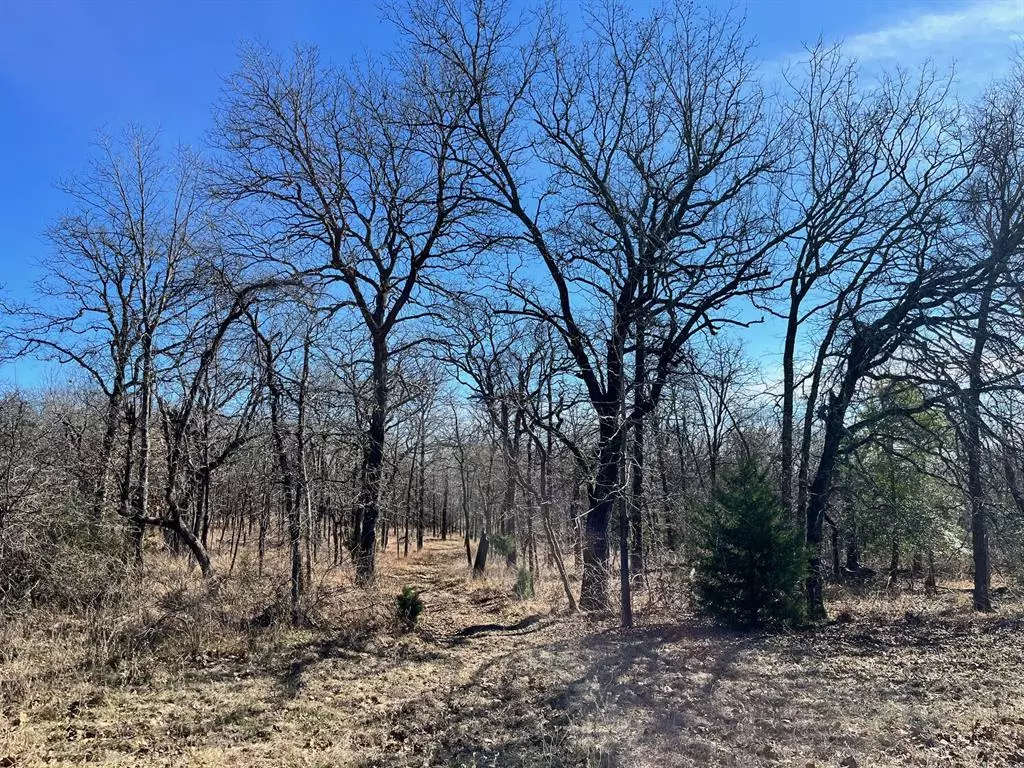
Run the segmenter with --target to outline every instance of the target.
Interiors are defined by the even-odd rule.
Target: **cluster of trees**
[[[619,6],[600,6],[577,28],[546,9],[520,15],[498,2],[429,0],[397,12],[400,54],[337,67],[306,47],[286,57],[251,48],[226,83],[208,148],[170,155],[144,130],[103,145],[88,173],[65,184],[72,210],[53,225],[37,297],[5,304],[6,353],[47,357],[81,374],[43,397],[9,393],[0,406],[0,557],[14,552],[59,517],[64,527],[117,542],[127,563],[141,561],[146,530],[155,528],[210,575],[212,540],[258,543],[261,564],[268,542],[280,533],[289,550],[294,618],[316,559],[350,563],[359,584],[373,581],[378,550],[421,548],[426,535],[463,537],[470,565],[483,571],[491,541],[530,573],[554,566],[574,607],[578,566],[580,607],[607,609],[617,559],[622,622],[631,623],[631,595],[649,569],[695,556],[694,515],[714,497],[723,468],[754,456],[771,471],[781,509],[807,542],[807,612],[821,618],[825,575],[863,575],[863,558],[886,559],[895,577],[905,556],[922,569],[971,540],[975,607],[989,611],[992,539],[1004,565],[1014,562],[1024,515],[1018,411],[1023,400],[1020,265],[1024,236],[1024,68],[1019,65],[972,104],[958,102],[947,79],[928,67],[868,76],[837,47],[820,45],[780,73],[765,73],[736,19],[680,2],[638,16]]]

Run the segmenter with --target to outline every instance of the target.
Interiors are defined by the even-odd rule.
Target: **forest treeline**
[[[399,41],[393,52],[340,64],[306,46],[285,55],[247,47],[214,106],[215,124],[202,147],[176,150],[144,127],[101,142],[89,166],[63,183],[68,211],[53,223],[35,296],[4,301],[4,354],[13,364],[30,357],[59,363],[59,381],[0,399],[0,597],[5,605],[56,598],[56,582],[93,567],[132,572],[155,541],[194,561],[205,578],[232,567],[238,548],[287,548],[294,622],[318,564],[348,568],[359,585],[372,583],[384,547],[405,555],[431,537],[464,539],[468,566],[483,572],[497,555],[536,577],[542,569],[561,581],[570,606],[603,611],[617,598],[625,626],[631,623],[631,593],[654,571],[688,572],[703,545],[701,519],[724,476],[743,459],[763,467],[787,519],[807,543],[805,602],[810,618],[825,617],[825,581],[973,574],[975,608],[992,610],[991,574],[1016,575],[1024,562],[1024,463],[1021,257],[1024,240],[1024,67],[1018,62],[971,102],[957,98],[954,76],[931,67],[870,72],[835,47],[819,43],[785,64],[761,63],[739,19],[699,6],[671,2],[643,16],[614,4],[595,6],[579,24],[544,6],[526,12],[483,0],[423,0],[393,13]]]

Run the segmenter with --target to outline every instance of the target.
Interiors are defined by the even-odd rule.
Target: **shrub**
[[[490,547],[494,552],[507,558],[515,558],[517,553],[517,543],[514,536],[510,534],[494,534],[489,537],[490,543]]]
[[[737,628],[767,627],[772,628],[792,627],[802,622],[804,607],[803,586],[807,560],[801,532],[795,529],[775,495],[774,485],[753,459],[748,458],[741,461],[734,472],[723,478],[704,524],[706,554],[697,564],[694,579],[694,589],[698,607],[716,620]]]
[[[410,586],[406,585],[396,599],[396,615],[399,623],[403,630],[407,632],[413,630],[424,607],[418,591]]]
[[[30,606],[46,605],[72,611],[98,607],[121,591],[121,585],[128,573],[120,558],[120,544],[111,536],[91,536],[81,527],[62,525],[53,520],[50,530],[30,531],[25,528],[0,534],[0,615],[8,615]]]
[[[533,577],[529,569],[525,567],[520,567],[517,572],[516,584],[514,590],[517,598],[522,599],[532,598],[534,595]]]

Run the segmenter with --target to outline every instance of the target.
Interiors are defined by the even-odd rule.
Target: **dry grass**
[[[157,558],[139,590],[85,616],[35,613],[0,629],[0,765],[196,766],[769,766],[1024,765],[1024,706],[1019,681],[1024,662],[1022,606],[1007,599],[998,615],[978,618],[958,590],[936,599],[861,597],[832,605],[846,619],[815,632],[783,636],[742,635],[715,629],[691,617],[645,611],[635,631],[617,631],[613,618],[565,617],[558,582],[550,576],[538,584],[538,597],[521,603],[512,597],[514,574],[499,567],[485,580],[469,580],[460,542],[432,542],[408,561],[387,557],[377,591],[356,592],[340,570],[318,577],[311,611],[315,627],[293,631],[279,622],[281,578],[256,578],[246,565],[210,592],[179,564]],[[403,636],[392,622],[392,600],[404,583],[422,587],[426,610],[416,633]]]

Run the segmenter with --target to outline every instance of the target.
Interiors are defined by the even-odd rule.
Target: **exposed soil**
[[[72,765],[137,766],[772,766],[1024,766],[1024,623],[1018,602],[989,617],[973,616],[964,596],[952,591],[937,599],[858,600],[839,607],[853,614],[815,632],[780,636],[744,635],[718,629],[686,616],[674,621],[648,610],[635,631],[618,631],[612,616],[599,619],[566,616],[553,583],[538,600],[515,601],[509,575],[498,573],[486,580],[469,579],[461,542],[433,542],[407,561],[387,560],[380,595],[395,595],[403,583],[420,586],[426,609],[416,632],[304,629],[267,634],[267,648],[234,649],[213,639],[186,657],[148,659],[149,669],[121,681],[90,678],[67,664],[32,672],[32,655],[48,648],[42,638],[1,656],[0,766]]]

